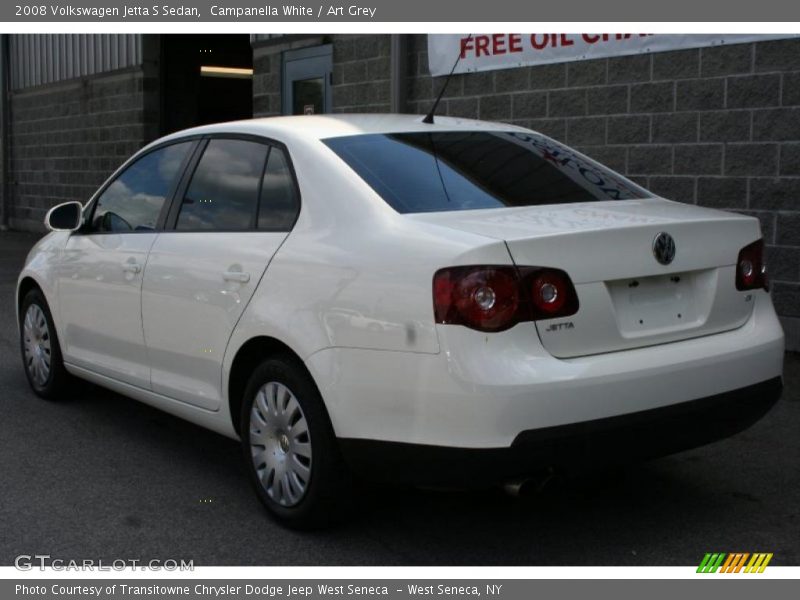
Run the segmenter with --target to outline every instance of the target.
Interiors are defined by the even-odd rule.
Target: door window
[[[211,139],[206,148],[183,198],[175,229],[195,231],[200,230],[237,231],[252,229],[255,223],[260,185],[269,147],[264,144],[238,139]]]
[[[90,232],[107,232],[124,233],[155,230],[164,204],[174,184],[193,142],[182,142],[157,149],[143,156],[131,165],[109,185],[97,200],[89,228]]]
[[[320,114],[325,112],[324,107],[324,77],[315,78],[293,81],[293,103],[292,114],[299,115]]]

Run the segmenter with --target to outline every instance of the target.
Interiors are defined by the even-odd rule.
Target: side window
[[[89,230],[93,232],[118,232],[151,231],[155,229],[162,208],[174,184],[184,160],[194,142],[183,142],[161,148],[147,154],[135,162],[116,178],[97,200]]]
[[[255,223],[260,184],[269,148],[265,144],[237,139],[211,139],[208,144],[195,170],[182,202],[176,225],[177,230],[216,230],[231,231],[252,229]]]
[[[269,231],[289,231],[294,223],[296,218],[299,206],[297,191],[285,152],[280,148],[272,147],[264,173],[258,216],[258,229]]]

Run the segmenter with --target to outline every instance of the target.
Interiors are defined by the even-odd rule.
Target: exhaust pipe
[[[551,467],[537,474],[522,478],[511,480],[502,485],[504,492],[510,496],[516,498],[522,498],[540,494],[555,476],[554,470]]]

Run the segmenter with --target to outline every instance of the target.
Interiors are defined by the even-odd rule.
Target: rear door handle
[[[223,279],[230,282],[236,282],[244,284],[250,282],[250,274],[245,272],[235,271],[227,271],[223,273]]]
[[[142,268],[140,264],[134,263],[126,263],[122,265],[122,271],[136,274],[140,273]]]

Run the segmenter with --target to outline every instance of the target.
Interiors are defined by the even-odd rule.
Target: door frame
[[[292,82],[299,79],[306,79],[318,77],[322,77],[324,81],[324,113],[331,113],[333,108],[332,103],[332,87],[333,47],[331,43],[294,50],[283,51],[282,56],[281,88],[282,114],[287,115],[292,115],[292,97],[293,93]],[[309,62],[305,73],[302,72],[302,62],[314,59],[324,59],[328,59],[328,67],[322,72],[317,68],[311,67]],[[292,73],[297,69],[301,69],[301,74]]]

